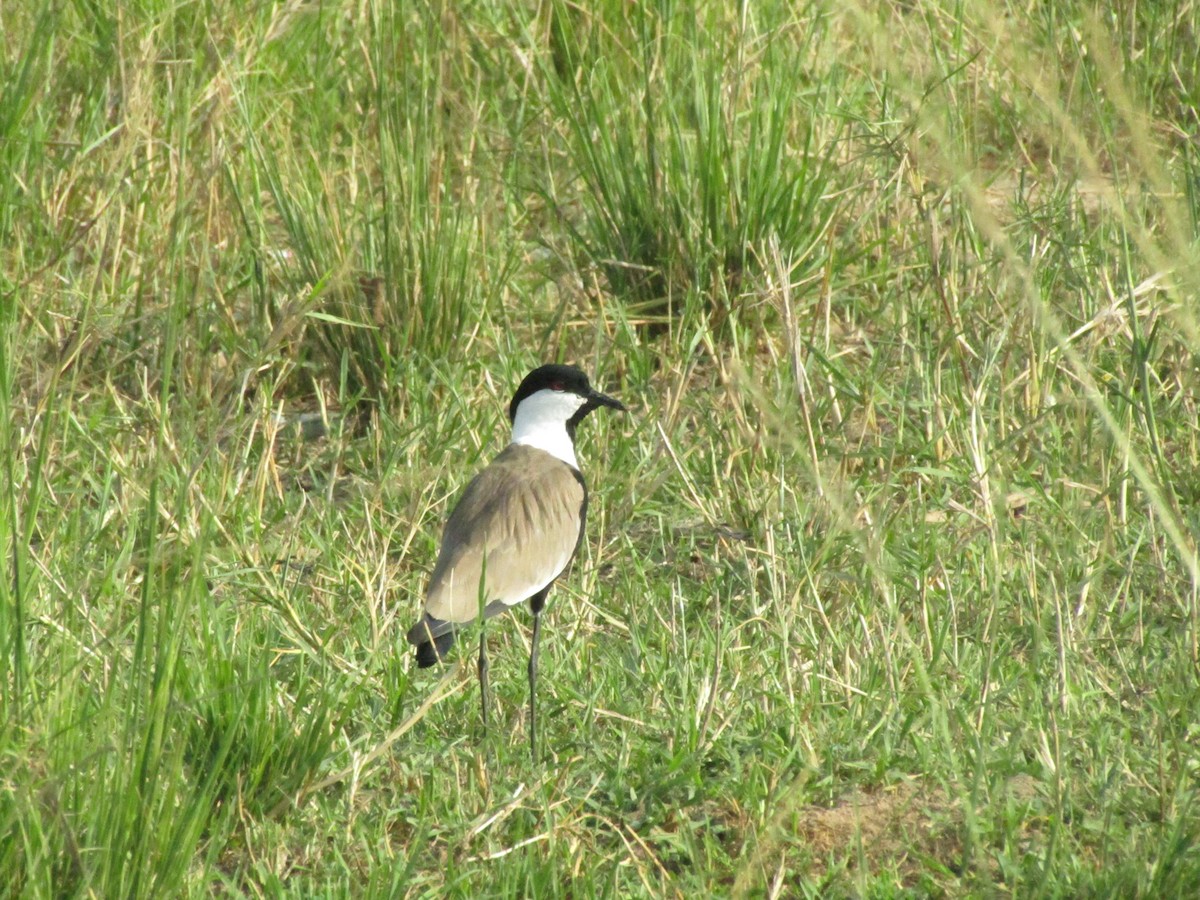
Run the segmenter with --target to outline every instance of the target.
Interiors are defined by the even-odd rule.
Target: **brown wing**
[[[481,608],[491,604],[516,605],[549,585],[567,566],[575,552],[581,532],[586,493],[581,476],[573,468],[541,450],[515,443],[504,451],[469,484],[447,522],[440,552],[427,590],[426,613],[432,618],[448,622],[464,622],[476,619]]]

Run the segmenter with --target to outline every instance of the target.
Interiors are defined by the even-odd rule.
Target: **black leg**
[[[537,732],[536,711],[536,685],[538,662],[538,643],[540,631],[540,606],[535,606],[533,614],[533,628],[531,648],[528,670],[530,693],[530,742],[532,759],[535,765],[538,759],[536,741]]]
[[[488,727],[488,670],[489,666],[486,653],[486,629],[481,626],[480,631],[478,666],[478,673],[481,695],[482,719],[485,735]]]
[[[537,747],[536,694],[536,685],[538,666],[538,653],[540,629],[540,614],[544,606],[549,589],[549,585],[540,592],[529,599],[530,606],[533,616],[533,629],[528,670],[530,693],[530,743],[532,760],[535,764],[538,760]]]

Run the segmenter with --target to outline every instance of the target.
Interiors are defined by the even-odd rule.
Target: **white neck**
[[[541,449],[578,470],[578,465],[572,440],[566,429],[566,423],[586,401],[575,394],[544,389],[525,398],[518,406],[513,424],[512,443],[521,444]]]

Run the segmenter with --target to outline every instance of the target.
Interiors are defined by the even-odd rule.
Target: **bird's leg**
[[[535,765],[537,761],[536,738],[536,686],[538,659],[538,641],[540,630],[540,616],[538,612],[533,612],[533,629],[530,659],[528,669],[530,692],[530,742],[532,759]]]
[[[538,760],[537,752],[536,685],[538,666],[538,649],[540,630],[540,614],[545,602],[546,592],[544,591],[529,599],[533,616],[533,628],[528,672],[530,692],[530,744],[532,761],[536,764]]]
[[[480,631],[478,666],[478,673],[481,696],[482,719],[485,736],[488,728],[488,671],[489,665],[486,653],[486,628],[481,626]]]

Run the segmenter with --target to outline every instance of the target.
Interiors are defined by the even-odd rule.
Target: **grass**
[[[1200,885],[1200,599],[1197,380],[1197,8],[1164,4],[851,4],[535,4],[491,0],[469,6],[140,3],[135,9],[31,2],[3,7],[0,214],[0,559],[0,879],[8,896],[1192,896]],[[416,614],[444,516],[469,475],[503,446],[510,391],[535,363],[577,361],[636,412],[585,423],[579,449],[593,494],[584,551],[551,595],[542,647],[540,763],[529,761],[524,669],[529,617],[518,613],[489,627],[496,730],[483,736],[469,652],[442,673],[416,672],[401,635]],[[296,423],[327,422],[317,440]]]

